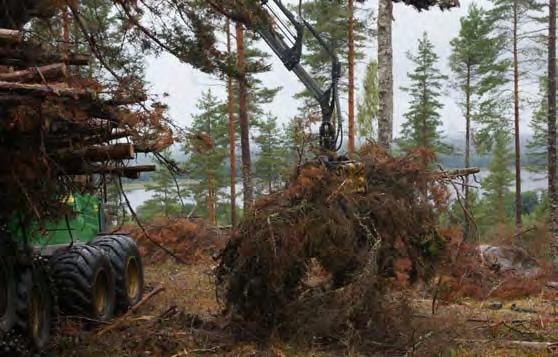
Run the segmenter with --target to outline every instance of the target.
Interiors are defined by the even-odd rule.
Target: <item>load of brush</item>
[[[130,167],[127,160],[134,159],[138,152],[158,151],[171,144],[173,139],[170,127],[165,120],[165,107],[152,103],[145,106],[146,95],[131,83],[120,82],[121,86],[109,90],[90,77],[84,67],[95,62],[88,54],[74,53],[64,43],[57,48],[38,42],[23,26],[30,20],[39,17],[61,16],[61,11],[56,2],[46,0],[31,2],[8,1],[0,11],[0,31],[0,141],[0,199],[3,203],[0,209],[0,222],[12,222],[15,214],[26,221],[44,222],[62,218],[72,212],[65,199],[71,192],[95,192],[100,183],[91,177],[119,176],[137,178],[141,172],[155,170],[153,165]]]
[[[438,228],[440,214],[447,209],[449,194],[442,175],[430,171],[435,156],[427,150],[417,150],[401,157],[393,158],[378,146],[370,144],[360,150],[358,162],[339,164],[323,160],[305,165],[298,170],[285,190],[260,199],[252,211],[243,221],[222,253],[217,273],[218,294],[225,306],[225,312],[246,331],[263,335],[279,330],[290,334],[314,323],[324,335],[346,331],[348,324],[354,328],[368,328],[378,316],[373,312],[382,309],[380,297],[389,285],[408,285],[430,278],[439,259],[443,256],[446,239]]]

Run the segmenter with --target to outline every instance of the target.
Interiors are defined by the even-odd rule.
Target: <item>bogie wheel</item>
[[[16,284],[14,268],[15,256],[13,249],[9,246],[7,241],[4,241],[4,237],[0,236],[0,337],[10,331],[14,327],[16,316]]]
[[[115,282],[114,273],[108,257],[102,250],[92,246],[84,245],[78,245],[57,252],[51,257],[50,262],[54,280],[59,294],[60,307],[64,314],[82,316],[96,321],[103,322],[110,320],[113,316],[115,309]]]
[[[103,250],[109,257],[115,273],[117,306],[118,311],[125,311],[140,301],[142,297],[144,284],[143,266],[140,254],[137,246],[134,240],[127,236],[123,235],[109,235],[98,237],[90,244]]]
[[[33,261],[32,265],[18,266],[17,283],[17,318],[15,326],[16,330],[28,340],[30,349],[38,352],[42,351],[46,349],[49,343],[53,328],[55,324],[56,312],[56,295],[48,269],[47,263],[43,261],[40,257],[36,257]]]

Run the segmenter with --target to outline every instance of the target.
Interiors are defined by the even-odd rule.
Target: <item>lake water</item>
[[[524,192],[528,191],[545,190],[547,185],[546,175],[530,172],[526,170],[522,172],[522,191]],[[153,196],[153,192],[147,191],[144,189],[135,189],[137,190],[127,191],[127,196],[132,206],[135,210],[142,204]],[[476,176],[477,182],[471,178],[471,185],[479,187],[479,192],[482,193],[482,189],[480,189],[480,182],[489,175],[489,171],[486,169],[482,169],[480,173]],[[237,184],[237,192],[242,192],[242,184]],[[185,202],[189,203],[193,203],[192,199],[185,198]],[[241,195],[238,196],[238,202],[242,201]],[[514,184],[510,189],[514,190]],[[514,173],[513,169],[510,170]]]
[[[126,191],[127,196],[133,209],[136,210],[140,206],[146,201],[152,198],[154,194],[154,192],[143,189],[133,189],[135,190]],[[238,203],[242,202],[242,187],[241,183],[236,185],[237,199]],[[193,204],[194,200],[189,197],[183,197],[184,203],[189,204]],[[228,187],[223,191],[224,195],[229,193],[229,189]]]

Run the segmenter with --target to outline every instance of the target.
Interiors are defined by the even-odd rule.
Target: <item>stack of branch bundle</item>
[[[359,306],[372,306],[380,302],[366,301],[380,295],[381,286],[393,284],[405,286],[431,277],[436,264],[443,254],[446,238],[438,230],[438,216],[446,209],[449,196],[446,186],[428,171],[434,157],[429,151],[419,150],[403,157],[394,158],[375,145],[367,145],[360,153],[360,164],[348,169],[336,168],[334,164],[321,162],[306,165],[299,170],[285,190],[257,201],[252,212],[246,216],[222,254],[217,273],[217,287],[227,313],[253,332],[270,333],[280,326],[294,326],[288,322],[300,321],[297,317],[304,316],[311,320],[320,318],[310,312],[316,308],[303,302],[308,300],[307,283],[312,265],[317,264],[328,276],[325,291],[336,292],[325,299],[329,304],[320,311],[329,309],[337,311],[337,316],[345,316],[354,322],[369,310],[362,308],[357,315],[347,312],[340,313],[341,306],[352,310]],[[344,320],[339,322],[332,330],[343,329]],[[351,304],[341,303],[347,301],[345,294],[351,294]]]
[[[58,219],[71,212],[64,198],[72,192],[93,192],[96,188],[92,175],[99,174],[137,178],[141,172],[154,171],[154,165],[129,166],[128,162],[136,157],[137,152],[143,153],[162,150],[173,143],[173,133],[165,118],[165,106],[153,104],[151,109],[139,104],[145,101],[144,93],[133,93],[126,97],[119,94],[112,98],[99,83],[91,79],[81,78],[71,66],[86,66],[90,60],[88,56],[80,54],[50,52],[42,47],[25,39],[18,29],[0,29],[0,138],[0,199],[4,203],[0,208],[0,223],[13,221],[14,212],[27,220],[44,221]]]

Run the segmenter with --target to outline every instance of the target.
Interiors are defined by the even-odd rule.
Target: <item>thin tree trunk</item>
[[[515,202],[515,212],[516,234],[519,239],[522,225],[521,218],[521,164],[519,118],[519,74],[518,53],[517,40],[518,32],[517,34],[518,26],[518,0],[514,0],[513,7],[513,54],[514,76],[514,122],[515,144],[515,179],[516,183]]]
[[[242,24],[236,22],[237,61],[237,68],[239,75],[238,80],[239,122],[241,138],[241,152],[242,166],[243,188],[243,206],[245,214],[251,209],[253,198],[253,189],[251,169],[250,144],[249,139],[249,128],[247,108],[247,91],[245,67],[244,30]]]
[[[64,6],[62,10],[62,26],[63,48],[63,52],[65,56],[69,56],[70,40],[70,34],[69,25],[70,27],[69,18],[69,11],[67,6]],[[68,78],[66,75],[66,80],[67,82]]]
[[[207,202],[208,220],[211,224],[215,225],[216,221],[215,207],[214,194],[215,191],[214,174],[208,159],[207,164]],[[210,117],[208,116],[206,124],[206,129],[209,139],[212,143],[211,147],[213,147],[214,140],[213,137],[211,121]]]
[[[390,148],[393,135],[393,70],[392,37],[392,9],[393,7],[392,0],[379,0],[378,28],[378,61],[379,71],[378,75],[379,81],[379,102],[378,125],[378,142],[385,148],[389,150]]]
[[[471,70],[470,66],[467,67],[466,90],[466,118],[465,159],[464,163],[466,169],[470,167],[470,158],[471,116]],[[465,198],[464,207],[469,212],[469,175],[465,176],[464,194]],[[470,226],[469,217],[467,216],[467,212],[465,212],[464,229],[464,238],[468,240],[470,233]]]
[[[63,47],[63,51],[65,55],[68,55],[69,51],[70,43],[69,20],[69,14],[68,7],[64,6],[62,10],[62,27]]]
[[[505,226],[505,215],[504,198],[504,194],[500,188],[497,197],[497,208],[496,206],[497,212],[497,223],[498,223],[496,232],[498,236],[498,239],[504,238],[506,237]]]
[[[227,77],[228,112],[229,122],[229,153],[230,175],[230,205],[231,223],[233,227],[236,227],[237,220],[236,213],[236,181],[235,177],[236,173],[235,144],[235,129],[234,106],[234,99],[232,81],[230,73]],[[228,19],[226,24],[227,42],[227,52],[230,57],[232,55],[231,42],[230,22]]]
[[[348,149],[350,154],[353,154],[355,150],[355,101],[354,97],[355,93],[355,80],[354,76],[355,58],[354,22],[354,8],[353,0],[348,0],[348,13],[349,18],[348,23],[348,74],[349,78],[348,93]]]
[[[208,170],[207,176],[208,175],[207,181],[208,189],[207,201],[208,219],[209,223],[216,225],[215,199],[214,176],[212,170]]]
[[[556,189],[556,108],[556,15],[556,0],[549,0],[549,25],[548,48],[548,142],[548,191],[550,211],[550,227],[553,238],[551,246],[551,254],[555,265],[558,261],[558,197]]]

